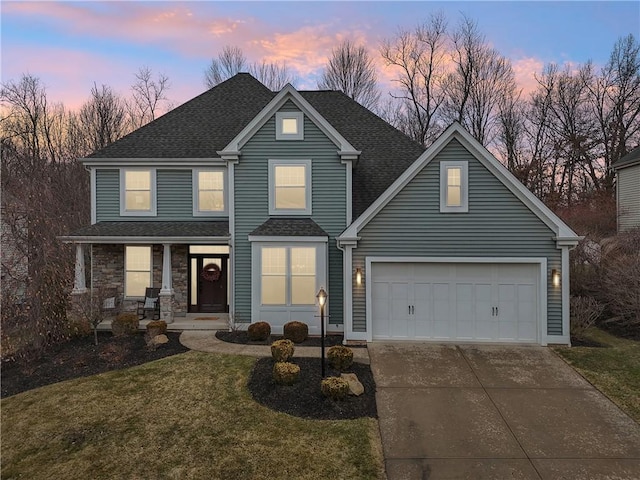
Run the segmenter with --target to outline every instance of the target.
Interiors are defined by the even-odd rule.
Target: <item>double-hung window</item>
[[[197,169],[193,171],[193,181],[194,189],[193,193],[194,205],[193,212],[194,216],[220,215],[226,213],[225,198],[225,176],[223,170],[213,170]]]
[[[316,292],[316,247],[309,246],[299,247],[262,247],[261,252],[261,305],[314,305]]]
[[[269,215],[311,215],[311,160],[269,160]]]
[[[468,212],[468,162],[464,161],[442,161],[440,164],[440,212],[447,213],[461,213]]]
[[[144,297],[146,288],[151,286],[152,282],[152,250],[150,246],[125,246],[125,297]]]
[[[120,205],[120,212],[122,216],[156,216],[156,174],[155,169],[122,169],[120,175],[121,200]]]

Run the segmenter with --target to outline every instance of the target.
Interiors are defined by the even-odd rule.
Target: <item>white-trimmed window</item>
[[[316,300],[316,268],[317,248],[313,246],[285,247],[261,247],[261,305],[285,305],[289,306],[302,305],[314,305]]]
[[[220,169],[193,169],[193,212],[194,216],[205,216],[218,215],[226,213],[225,194],[225,184],[226,182],[224,170]]]
[[[156,216],[156,173],[155,169],[140,169],[129,168],[120,170],[120,214],[123,216]]]
[[[311,205],[311,160],[269,160],[269,215],[311,215],[312,210]]]
[[[152,282],[152,250],[151,246],[125,246],[125,297],[144,297],[146,288],[151,286]]]
[[[276,140],[304,140],[304,116],[302,112],[276,112]]]
[[[442,161],[440,164],[440,212],[449,213],[461,213],[468,212],[468,161]]]

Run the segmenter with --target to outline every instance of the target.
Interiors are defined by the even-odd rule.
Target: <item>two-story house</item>
[[[344,331],[345,341],[387,339],[461,340],[530,343],[569,343],[569,251],[579,238],[459,125],[454,123],[427,150],[342,93],[333,91],[298,91],[289,85],[274,93],[248,74],[237,75],[83,160],[90,173],[92,223],[64,239],[77,244],[75,295],[86,295],[84,249],[91,251],[91,288],[116,287],[123,297],[125,310],[143,295],[146,287],[160,287],[161,317],[170,322],[192,312],[227,312],[237,327],[266,320],[277,333],[288,320],[307,322],[312,334],[320,332],[316,294],[322,286],[328,293],[329,330]]]

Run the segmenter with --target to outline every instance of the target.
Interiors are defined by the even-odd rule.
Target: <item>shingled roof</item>
[[[216,152],[222,149],[277,95],[248,73],[240,73],[90,156],[91,159],[154,158],[214,158],[218,156]],[[335,91],[299,91],[301,95],[352,145],[362,152],[353,169],[353,212],[354,218],[363,212],[424,151],[423,147],[341,92]]]
[[[613,164],[613,168],[617,170],[623,168],[631,166],[640,163],[640,145],[618,160]]]

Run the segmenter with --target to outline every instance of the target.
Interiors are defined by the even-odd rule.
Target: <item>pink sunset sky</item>
[[[2,24],[2,82],[18,80],[24,72],[40,77],[47,87],[49,99],[75,109],[86,100],[93,83],[110,85],[119,93],[128,94],[135,72],[144,65],[169,77],[171,85],[168,95],[173,104],[180,104],[205,90],[203,75],[210,60],[228,44],[240,47],[250,61],[285,61],[298,77],[295,86],[300,89],[313,89],[331,51],[342,39],[350,38],[368,47],[379,68],[380,89],[385,93],[393,88],[394,69],[385,67],[378,53],[380,43],[402,29],[410,29],[436,11],[442,11],[453,28],[463,14],[476,21],[489,42],[512,61],[518,83],[527,92],[535,85],[534,75],[548,62],[575,65],[591,60],[597,65],[605,64],[615,42],[619,37],[640,32],[640,1],[594,2],[374,2],[155,2],[113,1],[109,2],[5,1],[0,4]]]

